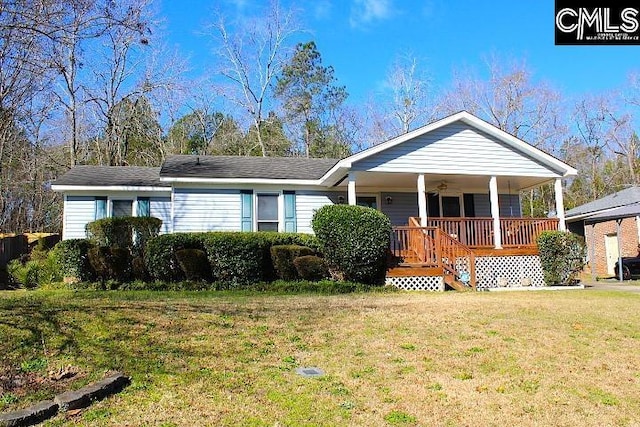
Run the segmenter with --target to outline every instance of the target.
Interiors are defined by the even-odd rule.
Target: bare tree
[[[262,156],[266,156],[269,150],[267,146],[268,142],[263,139],[263,122],[269,118],[268,111],[271,104],[271,87],[286,62],[291,51],[291,47],[287,44],[294,34],[300,30],[293,9],[283,10],[277,0],[273,0],[266,11],[255,19],[247,19],[240,22],[232,23],[224,16],[218,14],[217,21],[212,27],[213,33],[218,43],[217,55],[219,60],[219,72],[224,82],[220,89],[220,93],[241,108],[249,117],[251,123],[249,130],[253,132]]]
[[[445,93],[440,104],[442,112],[449,114],[462,110],[466,110],[486,120],[501,129],[542,149],[553,151],[558,143],[566,133],[567,129],[562,119],[562,109],[560,94],[543,82],[534,81],[531,72],[524,61],[507,61],[493,55],[486,62],[489,75],[487,79],[480,78],[472,71],[459,72],[454,76],[453,88]]]

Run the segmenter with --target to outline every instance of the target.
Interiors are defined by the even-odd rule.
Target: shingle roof
[[[177,155],[168,157],[163,165],[160,172],[161,177],[185,178],[189,177],[200,178],[223,178],[290,179],[313,180],[319,179],[339,161],[338,159],[301,158],[293,157],[254,157]]]
[[[167,187],[171,184],[160,182],[159,177],[160,167],[118,166],[98,166],[80,165],[72,168],[59,178],[55,180],[54,185],[87,186],[163,186]]]
[[[567,211],[565,214],[567,218],[589,214],[594,214],[606,210],[633,204],[640,202],[640,187],[631,187],[618,192],[579,206]]]
[[[614,219],[623,218],[634,217],[640,215],[640,203],[634,203],[634,204],[623,206],[602,212],[598,213],[592,214],[583,219],[588,222],[596,222]]]

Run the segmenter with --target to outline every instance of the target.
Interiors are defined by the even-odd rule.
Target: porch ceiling
[[[425,181],[427,192],[438,192],[437,187],[444,181],[447,187],[443,192],[458,193],[471,192],[488,193],[490,176],[435,174],[425,174]],[[382,190],[386,188],[392,190],[404,189],[409,190],[417,190],[417,173],[367,172],[356,172],[356,189],[368,188]],[[515,192],[544,184],[553,181],[553,178],[537,177],[498,176],[497,180],[498,190],[503,193]],[[335,187],[346,190],[347,184],[346,178]]]

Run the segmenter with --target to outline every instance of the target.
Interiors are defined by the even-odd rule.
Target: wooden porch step
[[[457,280],[456,280],[454,276],[449,274],[445,274],[443,277],[445,284],[457,291],[461,291],[464,292],[473,290],[474,289],[469,286],[467,286],[463,283]]]

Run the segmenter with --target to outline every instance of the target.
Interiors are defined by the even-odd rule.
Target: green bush
[[[152,217],[113,217],[101,219],[88,223],[86,227],[88,238],[98,246],[125,248],[129,249],[134,255],[141,255],[148,241],[154,237],[158,236],[162,223],[160,219]]]
[[[386,267],[386,260],[390,242],[391,225],[388,217],[374,209],[357,206],[345,205],[327,205],[316,211],[312,220],[312,227],[320,243],[321,249],[330,272],[335,279],[358,282],[368,284],[380,284],[384,282]]]
[[[97,246],[88,250],[88,258],[91,265],[96,274],[102,283],[111,280],[121,283],[126,282],[131,279],[131,257],[128,249],[117,247],[108,247]]]
[[[330,275],[324,259],[313,255],[299,256],[292,261],[299,277],[304,280],[317,281],[328,278]]]
[[[543,270],[545,283],[548,285],[569,284],[575,282],[576,277],[583,267],[586,254],[586,246],[584,240],[579,236],[570,232],[552,231],[545,231],[538,237],[537,242],[541,264]]]
[[[44,252],[39,252],[40,256],[36,259],[26,260],[12,260],[7,267],[8,271],[14,282],[19,284],[28,289],[33,289],[50,283],[62,281],[63,277],[53,254],[41,255]]]
[[[185,276],[188,281],[203,281],[207,282],[211,281],[211,275],[209,262],[206,254],[203,250],[195,249],[182,249],[175,253],[176,258]]]
[[[128,217],[109,217],[90,222],[86,226],[87,238],[97,246],[107,247],[126,248],[128,249],[132,247],[132,237],[133,229]]]
[[[277,276],[271,259],[270,248],[275,245],[288,245],[295,244],[309,247],[315,250],[319,247],[319,242],[313,235],[292,233],[258,232],[207,232],[205,233],[186,233],[166,234],[151,239],[148,243],[144,254],[145,264],[153,279],[162,281],[175,282],[185,280],[186,277],[175,255],[177,251],[184,249],[196,249],[203,250],[207,256],[211,272],[212,280],[220,282],[232,287],[263,281],[273,281]]]
[[[145,263],[147,270],[153,279],[166,282],[175,282],[187,279],[186,278],[175,256],[176,252],[183,249],[197,249],[204,250],[202,241],[203,237],[206,233],[176,233],[172,234],[166,234],[158,236],[148,241],[144,254]]]
[[[206,233],[203,237],[203,243],[210,263],[213,280],[227,283],[233,287],[261,281],[263,277],[265,252],[269,250],[265,248],[266,241],[259,233],[237,232],[216,232],[214,233]]]
[[[148,242],[152,239],[158,236],[162,225],[162,220],[154,217],[130,217],[129,220],[131,224],[133,232],[133,243],[132,252],[136,255],[142,256]]]
[[[53,249],[50,254],[57,265],[61,276],[63,277],[75,278],[83,282],[95,280],[95,274],[89,262],[88,255],[88,251],[94,245],[86,239],[71,239],[60,241]]]
[[[296,280],[301,277],[298,273],[294,264],[295,259],[302,256],[314,254],[314,251],[308,247],[297,245],[275,245],[270,248],[271,259],[279,278],[283,280]]]

